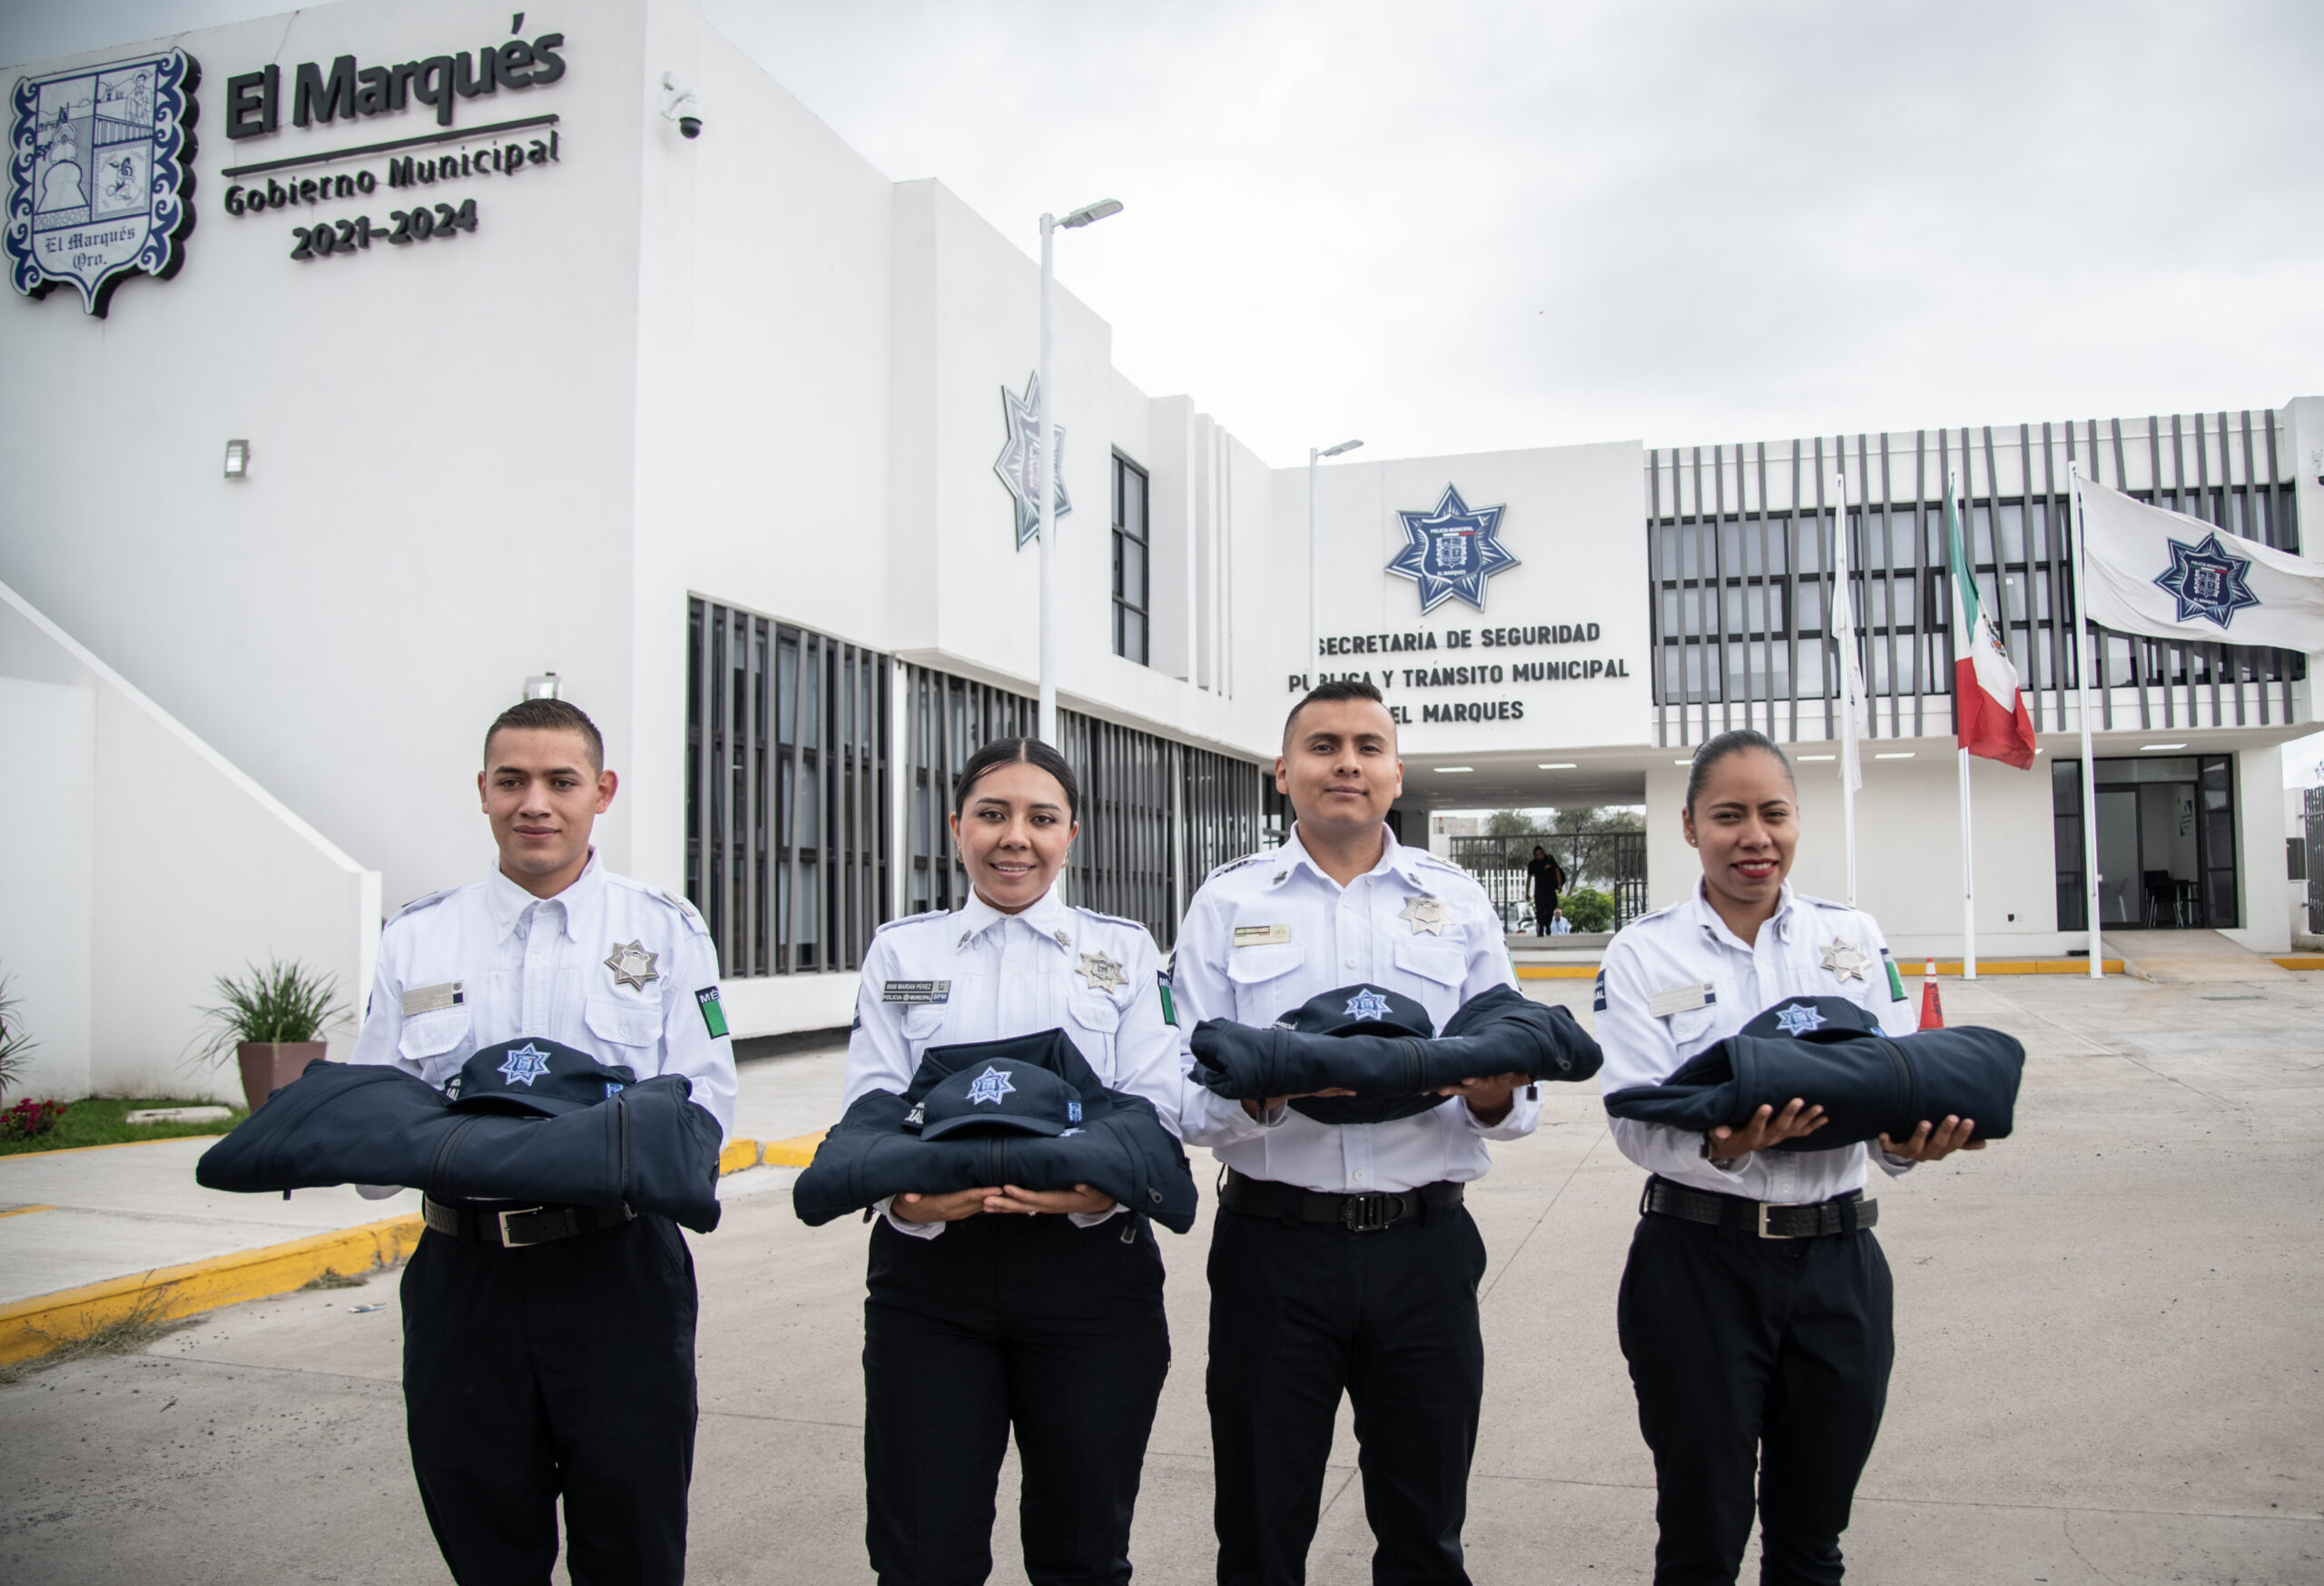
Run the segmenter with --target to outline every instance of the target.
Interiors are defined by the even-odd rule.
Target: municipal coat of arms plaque
[[[113,289],[133,272],[167,280],[179,269],[194,217],[191,202],[198,64],[183,51],[172,49],[16,82],[12,95],[8,208],[4,241],[11,282],[20,293],[35,300],[60,284],[76,287],[87,313],[103,317]]]

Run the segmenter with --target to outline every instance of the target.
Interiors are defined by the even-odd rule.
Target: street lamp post
[[[1038,736],[1055,746],[1059,740],[1056,697],[1058,606],[1055,535],[1055,499],[1058,474],[1053,419],[1052,352],[1054,282],[1053,236],[1057,228],[1078,229],[1121,212],[1122,202],[1108,198],[1075,210],[1060,221],[1047,212],[1039,220],[1041,244],[1038,380],[1039,399],[1038,445],[1040,458],[1039,494],[1039,670]]]
[[[1308,525],[1310,540],[1308,658],[1303,671],[1310,679],[1310,687],[1320,670],[1320,549],[1317,525],[1316,495],[1316,468],[1319,458],[1333,457],[1359,448],[1364,443],[1359,439],[1350,439],[1327,448],[1310,448],[1308,484]]]

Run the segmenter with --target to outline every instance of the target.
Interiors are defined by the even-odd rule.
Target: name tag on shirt
[[[1652,1017],[1664,1018],[1701,1008],[1716,1002],[1715,983],[1706,981],[1674,988],[1655,993],[1649,999],[1649,1012]]]
[[[948,1003],[950,985],[950,980],[889,980],[882,983],[881,1000],[883,1003],[921,1005]]]
[[[1236,948],[1262,945],[1287,943],[1292,940],[1288,924],[1236,926],[1234,931],[1232,945]]]
[[[463,982],[452,981],[433,986],[406,990],[401,998],[401,1010],[404,1017],[409,1018],[464,1004]]]

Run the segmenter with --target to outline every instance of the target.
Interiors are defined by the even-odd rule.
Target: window
[[[1145,472],[1118,455],[1113,458],[1112,586],[1114,654],[1141,665],[1148,664],[1149,568],[1148,564],[1148,481]]]
[[[690,600],[685,885],[718,947],[722,975],[728,979],[856,968],[873,929],[886,918],[887,665],[877,653],[741,610],[694,598]]]

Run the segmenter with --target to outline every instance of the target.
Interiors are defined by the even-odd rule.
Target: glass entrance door
[[[2226,755],[2102,759],[2095,762],[2096,831],[2101,920],[2106,930],[2217,928],[2240,922],[2235,862],[2231,762]],[[2085,930],[2080,762],[2059,761],[2053,766],[2060,930]]]

